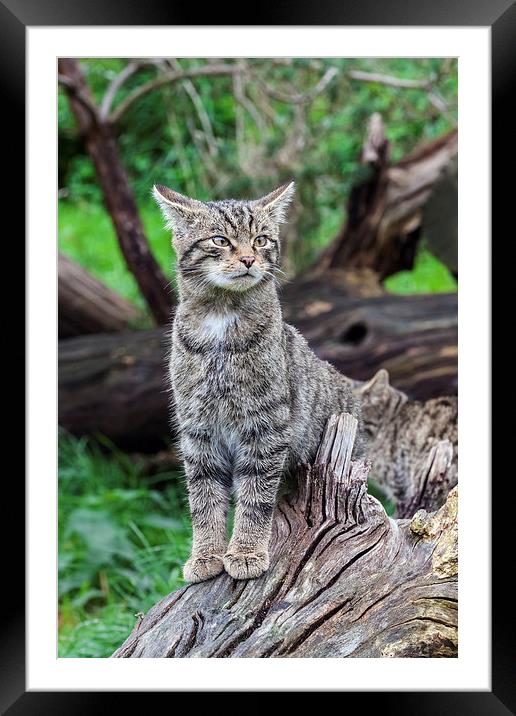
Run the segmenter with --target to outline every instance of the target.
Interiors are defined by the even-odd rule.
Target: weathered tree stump
[[[415,151],[396,163],[390,163],[390,147],[380,115],[376,113],[371,116],[360,159],[360,169],[357,179],[348,199],[347,220],[337,237],[319,257],[312,270],[319,272],[332,268],[342,267],[349,271],[368,269],[374,272],[382,279],[398,271],[412,268],[422,227],[422,210],[447,166],[454,162],[457,155],[458,135],[456,128],[430,142],[420,145]],[[441,219],[451,226],[457,226],[457,206],[456,199],[441,205]]]
[[[444,505],[432,515],[419,509],[412,519],[390,520],[380,503],[367,493],[368,461],[350,462],[357,421],[345,413],[330,418],[313,466],[300,470],[297,489],[284,496],[277,506],[271,543],[271,568],[258,580],[237,581],[225,574],[204,583],[189,585],[166,597],[141,618],[128,638],[113,656],[117,658],[160,657],[452,657],[457,656],[457,487],[450,492]]]

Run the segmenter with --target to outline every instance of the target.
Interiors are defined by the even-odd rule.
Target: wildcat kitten
[[[184,579],[193,582],[209,579],[225,569],[235,580],[259,577],[269,566],[268,546],[277,491],[282,475],[297,464],[312,462],[326,422],[332,412],[347,411],[359,417],[359,409],[348,380],[329,364],[318,359],[297,330],[283,322],[275,282],[280,260],[279,226],[295,190],[292,182],[255,201],[230,200],[204,203],[181,195],[161,185],[154,186],[154,195],[173,233],[173,242],[177,257],[178,307],[173,321],[170,374],[188,488],[193,532],[192,554],[184,567]],[[227,545],[227,517],[231,491],[237,497],[232,538]]]

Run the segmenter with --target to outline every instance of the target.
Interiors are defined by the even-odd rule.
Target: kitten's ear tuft
[[[270,212],[278,223],[283,221],[285,218],[287,210],[293,198],[295,190],[295,184],[293,181],[282,185],[270,193],[256,201],[255,204],[259,207]]]
[[[154,197],[161,210],[163,215],[167,222],[167,227],[172,229],[176,227],[178,223],[187,223],[195,218],[200,212],[204,211],[204,206],[202,202],[185,196],[163,185],[155,184],[152,191]]]

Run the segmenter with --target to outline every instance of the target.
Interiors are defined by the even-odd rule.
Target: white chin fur
[[[261,279],[261,276],[257,276],[250,274],[245,274],[241,276],[228,276],[217,274],[210,276],[210,281],[218,287],[237,292],[242,292],[247,290],[258,283]]]

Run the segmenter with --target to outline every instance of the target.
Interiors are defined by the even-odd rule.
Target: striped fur
[[[284,323],[275,285],[280,263],[279,227],[293,192],[292,183],[257,201],[195,202],[164,187],[155,187],[154,194],[172,230],[177,257],[179,304],[173,321],[170,363],[170,376],[188,488],[193,530],[192,554],[183,571],[187,581],[202,581],[225,570],[236,579],[256,578],[267,569],[272,516],[279,484],[285,472],[313,459],[327,418],[332,412],[347,411],[359,416],[359,410],[348,381],[328,363],[318,360],[296,329]],[[232,492],[237,500],[232,538],[227,544],[227,513]],[[218,247],[211,238],[224,237],[230,244]],[[241,256],[255,258],[249,270],[240,260]]]

